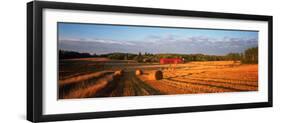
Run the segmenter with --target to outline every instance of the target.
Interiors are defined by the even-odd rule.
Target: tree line
[[[59,59],[66,59],[81,58],[85,58],[92,57],[94,56],[88,53],[81,53],[73,51],[71,51],[59,50]]]
[[[221,56],[219,55],[215,55],[195,54],[158,54],[146,53],[148,52],[143,53],[139,52],[138,54],[128,53],[113,53],[97,55],[97,54],[82,53],[71,51],[66,51],[60,50],[59,53],[59,58],[62,59],[77,58],[96,57],[106,57],[110,59],[119,60],[134,60],[141,63],[142,62],[148,63],[153,62],[159,62],[159,59],[164,58],[181,58],[188,62],[189,61],[237,61],[241,61],[241,63],[250,64],[254,64],[258,63],[258,47],[252,47],[254,48],[250,48],[246,49],[243,53],[230,53],[226,55]]]

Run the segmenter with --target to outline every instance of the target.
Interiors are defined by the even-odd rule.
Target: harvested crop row
[[[86,87],[83,87],[79,88],[79,87],[73,90],[67,94],[63,96],[64,99],[75,98],[85,98],[90,97],[94,95],[95,95],[95,93],[102,89],[113,80],[113,74],[109,75],[108,75],[96,81],[95,84],[90,85]]]
[[[191,83],[204,85],[214,87],[216,87],[230,89],[238,91],[253,91],[257,90],[257,86],[251,86],[238,84],[223,82],[219,82],[210,80],[206,80],[194,79],[185,77],[183,78],[175,78],[170,80],[172,80],[182,82]]]
[[[132,96],[136,95],[134,90],[134,86],[136,86],[129,80],[125,80],[123,81],[125,86],[124,85],[124,90],[123,95],[126,96]]]
[[[101,72],[96,72],[88,74],[77,76],[67,79],[63,80],[59,80],[59,86],[63,86],[69,84],[78,83],[83,81],[88,80],[92,78],[97,78],[101,76],[106,74],[107,73],[111,71],[99,71]]]
[[[150,74],[154,71],[145,71],[146,75],[140,76],[139,77],[140,79],[152,87],[158,90],[163,93],[168,94],[182,94],[193,93],[197,93],[197,92],[193,90],[195,89],[186,88],[182,86],[180,86],[177,84],[176,84],[169,82],[170,81],[165,79],[159,80],[152,80],[149,78],[149,74]]]
[[[144,76],[142,75],[137,74],[137,75],[135,74],[138,72],[132,73],[134,72],[127,72],[126,75],[125,75],[123,80],[124,84],[124,90],[123,95],[126,96],[136,96],[153,95],[159,95],[163,93],[161,93],[157,90],[144,82],[138,77],[140,76]]]
[[[249,86],[253,86],[257,87],[258,86],[258,82],[257,81],[245,80],[235,79],[237,80],[233,79],[219,78],[202,77],[187,76],[182,76],[182,78],[190,79],[195,80],[210,82],[219,82],[224,83],[233,84]]]
[[[195,83],[178,81],[174,80],[170,80],[164,79],[163,81],[170,84],[171,85],[173,85],[177,87],[178,88],[186,89],[190,89],[193,93],[211,93],[228,92],[233,92],[234,90],[232,89],[219,87],[217,86],[209,86],[206,84]]]

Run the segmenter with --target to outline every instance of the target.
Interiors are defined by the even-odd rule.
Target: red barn
[[[182,63],[185,61],[181,58],[162,58],[158,61],[160,61],[160,64],[175,64]]]

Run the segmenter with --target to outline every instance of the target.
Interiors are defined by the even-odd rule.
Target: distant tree
[[[59,50],[59,58],[62,59],[78,58],[95,57],[105,57],[110,59],[121,60],[133,60],[142,63],[142,62],[146,63],[159,62],[159,59],[164,58],[184,58],[186,62],[193,61],[221,61],[226,60],[237,61],[241,61],[241,63],[248,64],[254,64],[258,63],[258,47],[252,47],[254,48],[250,48],[246,49],[243,53],[231,53],[224,55],[215,55],[195,54],[153,54],[145,51],[143,55],[141,52],[133,54],[134,53],[113,53],[103,54],[97,55],[96,53],[92,54],[86,53],[82,53],[73,51],[69,51]]]
[[[240,53],[230,53],[226,55],[226,58],[227,60],[238,61],[242,58],[241,57]]]
[[[253,47],[255,48],[250,48],[246,50],[245,51],[243,56],[242,63],[251,64],[257,64],[258,62],[258,47]]]
[[[93,57],[91,54],[87,53],[81,53],[73,51],[69,51],[59,50],[59,58],[61,59],[65,59],[78,58],[82,58]]]
[[[139,52],[138,56],[142,56],[141,52]]]
[[[95,53],[91,56],[95,57],[99,56]]]

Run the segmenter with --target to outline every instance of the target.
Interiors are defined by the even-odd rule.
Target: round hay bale
[[[115,77],[116,75],[121,76],[125,73],[124,72],[123,70],[117,70],[119,71],[115,71],[114,73]]]
[[[163,79],[163,72],[159,70],[157,70],[152,72],[151,72],[148,78],[150,79],[148,80],[159,80]]]
[[[124,70],[118,70],[114,72],[113,76],[113,80],[119,80],[124,73]]]
[[[143,71],[139,69],[138,68],[135,72],[136,75],[142,75],[143,73]]]

